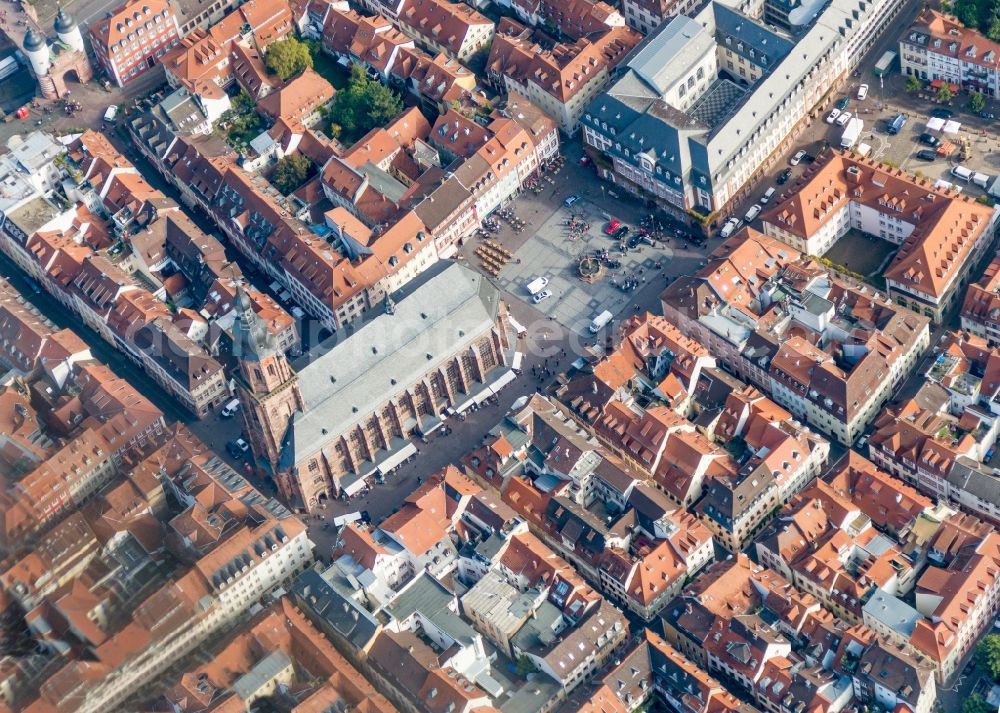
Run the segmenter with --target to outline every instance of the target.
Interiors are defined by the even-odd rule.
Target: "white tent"
[[[927,121],[926,128],[930,131],[938,131],[942,129],[945,124],[945,120],[941,118],[935,117]]]
[[[951,134],[957,134],[961,126],[961,122],[950,120],[945,123],[943,129],[944,133]]]

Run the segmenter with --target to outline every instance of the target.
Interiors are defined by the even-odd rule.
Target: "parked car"
[[[840,100],[836,106],[840,111],[844,111],[849,104],[849,97],[845,96]]]
[[[802,157],[802,163],[809,164],[815,162],[816,158],[814,155],[807,153]]]
[[[745,215],[745,219],[746,223],[749,223],[755,219],[760,213],[762,209],[759,204],[754,204],[747,212]]]
[[[724,239],[728,238],[735,232],[738,221],[736,218],[730,218],[723,227],[720,232],[720,237]]]
[[[776,192],[776,188],[770,186],[760,199],[760,204],[767,204]]]
[[[839,116],[840,116],[841,112],[838,108],[834,108],[825,119],[826,123],[830,124],[832,125]]]
[[[941,107],[943,108],[936,108],[931,111],[930,115],[935,118],[950,119],[954,114],[954,112],[948,109]]]
[[[241,403],[238,398],[235,398],[230,401],[221,409],[220,416],[223,418],[230,418],[239,412]]]
[[[891,119],[887,121],[886,129],[888,134],[892,135],[896,135],[901,132],[907,121],[907,117],[905,114],[899,113]]]
[[[612,220],[605,226],[604,230],[605,234],[609,235],[613,235],[617,229],[621,226],[621,222],[618,220]]]
[[[858,89],[857,94],[857,98],[859,101],[864,100],[867,96],[869,89],[869,84],[861,84]]]
[[[929,133],[922,133],[918,139],[920,143],[933,147],[937,147],[941,143],[939,139],[933,135]]]
[[[628,226],[621,225],[618,229],[614,231],[612,237],[619,240],[625,237],[629,232]]]
[[[574,194],[567,197],[564,201],[564,205],[567,207],[571,207],[580,200],[580,196]]]
[[[553,294],[551,290],[544,290],[532,296],[533,302],[536,304],[540,303],[546,299],[550,298]]]
[[[919,151],[916,155],[916,159],[923,161],[934,161],[937,157],[935,152],[928,149],[924,149]]]
[[[777,177],[776,182],[778,185],[782,185],[786,183],[789,179],[792,173],[791,169],[787,168]]]
[[[235,458],[242,458],[249,450],[249,446],[244,439],[238,438],[232,441],[231,441],[226,444],[226,449],[229,454]]]
[[[850,120],[853,116],[852,112],[847,111],[840,114],[835,123],[839,126],[845,126]]]
[[[805,155],[806,155],[806,151],[800,150],[788,161],[793,166],[797,166]]]

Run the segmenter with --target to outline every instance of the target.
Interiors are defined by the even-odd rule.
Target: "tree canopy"
[[[313,59],[307,44],[291,37],[272,43],[267,49],[265,61],[267,70],[278,75],[281,80],[285,81],[305,68],[313,66]]]
[[[329,133],[346,144],[351,144],[373,128],[385,125],[401,112],[403,107],[401,99],[394,91],[379,81],[370,79],[362,65],[356,63],[352,67],[348,86],[337,93],[328,114],[331,123]]]
[[[239,149],[244,147],[264,129],[263,121],[255,109],[255,102],[245,90],[241,90],[238,94],[231,99],[231,108],[220,117],[220,126],[226,126],[224,132],[230,144],[235,148]]]
[[[996,713],[995,709],[989,705],[987,701],[979,694],[973,693],[963,702],[962,713]]]
[[[986,106],[986,98],[982,93],[974,91],[970,95],[968,103],[968,109],[972,112],[977,114],[983,111]]]
[[[996,680],[1000,680],[1000,635],[993,634],[989,634],[982,639],[977,646],[975,654],[977,665]]]
[[[293,154],[280,159],[277,163],[271,177],[272,184],[276,186],[282,194],[287,195],[298,188],[305,182],[312,170],[313,165],[309,158],[299,154]]]
[[[996,0],[955,0],[952,8],[954,13],[961,22],[967,26],[978,30],[985,34],[990,40],[1000,41],[1000,2]]]

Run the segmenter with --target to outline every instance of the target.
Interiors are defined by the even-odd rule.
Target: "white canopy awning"
[[[926,125],[926,129],[933,131],[938,131],[942,129],[945,124],[944,118],[934,117],[929,119]]]
[[[943,128],[943,132],[949,134],[957,134],[961,126],[961,122],[950,120],[945,123]]]
[[[365,487],[366,483],[365,478],[357,474],[350,474],[341,480],[340,484],[343,491],[348,495],[353,495],[359,492]]]
[[[520,323],[513,318],[513,316],[509,316],[509,320],[511,324],[519,335],[526,333],[527,329]]]
[[[515,370],[520,370],[522,361],[524,354],[516,351],[513,357],[511,367]]]
[[[510,383],[516,378],[516,374],[512,370],[508,370],[500,377],[490,384],[488,391],[494,394],[498,393],[503,387]]]
[[[395,453],[389,456],[377,465],[377,471],[385,476],[390,470],[404,461],[409,457],[416,453],[416,447],[412,442],[408,442],[405,446]]]

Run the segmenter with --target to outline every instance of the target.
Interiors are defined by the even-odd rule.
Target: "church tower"
[[[233,328],[233,342],[234,356],[238,362],[237,394],[241,402],[244,425],[255,456],[269,465],[272,477],[277,479],[279,459],[283,440],[294,412],[306,409],[297,381],[297,377],[262,320],[254,313],[251,301],[243,287],[238,286],[235,303],[236,317]]]

